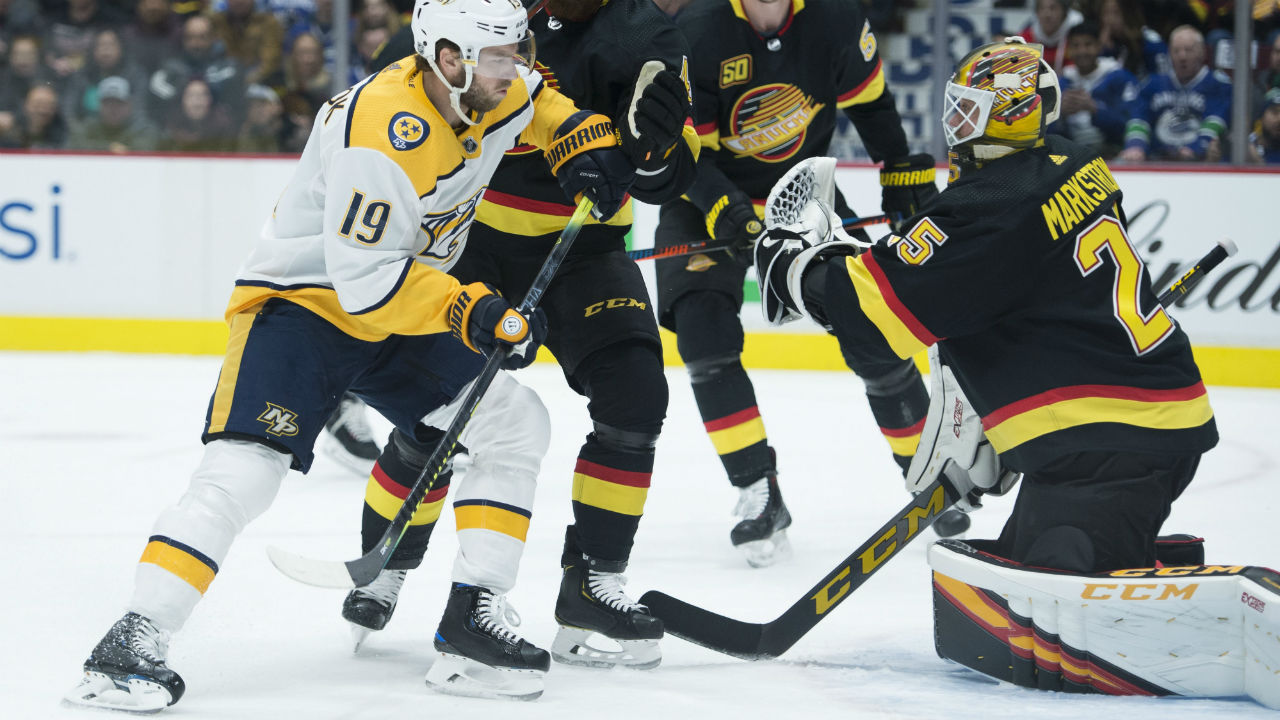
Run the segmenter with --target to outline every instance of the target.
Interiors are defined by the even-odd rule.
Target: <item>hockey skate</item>
[[[177,673],[166,667],[165,662],[170,634],[157,628],[146,617],[130,612],[115,623],[93,650],[84,664],[84,677],[79,685],[63,698],[69,704],[143,714],[155,713],[179,701],[185,690],[185,683]]]
[[[790,546],[785,530],[791,525],[791,517],[780,494],[776,475],[768,475],[748,486],[740,488],[740,498],[733,514],[740,519],[730,533],[731,543],[743,553],[749,565],[757,568],[766,567],[790,555]]]
[[[665,632],[661,620],[651,615],[647,607],[631,600],[622,588],[626,578],[619,573],[593,569],[591,560],[567,549],[562,561],[564,573],[556,605],[555,616],[560,628],[552,644],[552,657],[563,664],[602,668],[621,666],[649,670],[660,664],[661,654],[658,642]]]
[[[393,614],[402,585],[407,574],[407,570],[390,570],[384,569],[370,585],[351,590],[343,602],[342,617],[350,622],[353,642],[353,652],[358,652],[362,644],[371,632],[383,629]]]
[[[325,426],[327,437],[323,445],[323,452],[335,460],[344,467],[363,477],[367,477],[381,452],[378,446],[373,440],[372,432],[366,418],[367,406],[358,398],[350,394],[345,394],[341,399],[338,407],[326,421]]]
[[[426,675],[426,684],[439,692],[464,696],[532,700],[543,694],[543,677],[551,665],[548,653],[518,636],[507,623],[519,626],[519,616],[506,604],[505,596],[500,596],[483,587],[454,583],[434,640],[438,656]]]

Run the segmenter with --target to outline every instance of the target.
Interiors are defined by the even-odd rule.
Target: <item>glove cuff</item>
[[[571,158],[594,149],[614,147],[619,143],[611,120],[605,115],[583,111],[579,111],[571,116],[557,129],[554,140],[544,153],[552,174],[557,174],[566,161]]]
[[[920,154],[892,161],[886,161],[880,172],[880,183],[882,187],[902,187],[936,182],[937,171],[932,156],[925,154]]]
[[[706,214],[705,221],[708,237],[712,238],[723,239],[728,235],[728,228],[716,228],[721,219],[727,219],[729,210],[738,205],[745,205],[750,208],[752,216],[758,220],[754,205],[744,193],[736,192],[720,196],[713,204],[711,208]],[[763,229],[763,225],[756,232]]]
[[[496,291],[486,283],[476,282],[461,287],[448,311],[448,323],[452,336],[473,351],[483,355],[483,351],[471,340],[469,329],[471,325],[472,315],[482,299],[489,296],[497,295]]]

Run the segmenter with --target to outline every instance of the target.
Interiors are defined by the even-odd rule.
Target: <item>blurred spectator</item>
[[[178,152],[216,152],[233,150],[234,145],[234,132],[226,113],[213,103],[213,93],[208,82],[199,78],[193,78],[184,85],[179,106],[170,116],[157,146],[159,150]]]
[[[1141,0],[1096,0],[1086,7],[1085,16],[1098,22],[1102,56],[1116,59],[1128,70],[1140,79],[1170,70],[1170,65],[1167,46],[1158,32],[1148,26],[1142,7]]]
[[[1196,26],[1198,22],[1196,15],[1190,8],[1187,0],[1141,0],[1142,13],[1151,29],[1163,40],[1167,40],[1174,28],[1184,25]]]
[[[9,52],[9,43],[12,38],[19,35],[33,35],[38,36],[43,34],[42,24],[38,8],[35,0],[0,0],[0,73],[5,71],[5,60]]]
[[[1126,128],[1125,147],[1120,156],[1125,161],[1141,161],[1149,158],[1171,160],[1220,160],[1231,107],[1231,82],[1223,73],[1209,69],[1206,63],[1206,47],[1201,31],[1189,26],[1181,26],[1172,32],[1169,45],[1173,72],[1154,75],[1143,82],[1132,108],[1132,116]]]
[[[370,28],[385,28],[389,36],[399,29],[401,22],[400,16],[386,0],[365,0],[356,17],[357,21],[357,33]]]
[[[241,69],[234,59],[226,57],[224,48],[214,35],[211,19],[202,15],[192,15],[186,19],[183,26],[180,54],[164,62],[159,70],[152,75],[149,82],[150,102],[149,115],[153,118],[168,118],[177,113],[178,95],[192,77],[203,79],[231,120],[237,123],[243,112],[244,83]]]
[[[293,122],[308,127],[312,125],[316,112],[332,95],[332,78],[324,66],[322,41],[314,35],[305,34],[296,38],[286,61],[285,74],[285,90],[282,97],[285,112]]]
[[[158,137],[158,129],[144,118],[134,113],[136,91],[132,88],[129,79],[117,76],[111,76],[100,80],[95,89],[97,111],[72,130],[68,144],[71,149],[106,151],[119,154],[135,151],[150,151],[156,148]]]
[[[189,18],[196,15],[207,15],[210,9],[211,3],[207,0],[172,0],[171,5],[172,12],[184,21]]]
[[[110,27],[99,31],[94,37],[91,53],[84,67],[68,78],[63,93],[63,115],[73,123],[97,112],[97,91],[100,81],[108,77],[117,76],[125,79],[136,96],[131,99],[136,103],[145,102],[145,89],[147,74],[140,66],[126,59],[119,31]]]
[[[31,87],[40,84],[50,84],[55,80],[52,71],[43,64],[39,41],[36,37],[27,35],[14,37],[10,44],[7,67],[0,75],[0,113],[10,113],[10,122],[20,110]]]
[[[0,138],[0,147],[13,147],[33,149],[56,149],[65,147],[68,137],[68,125],[59,112],[58,93],[49,85],[40,84],[32,87],[28,92],[21,110],[10,126]]]
[[[45,34],[45,45],[46,63],[59,78],[65,78],[82,67],[89,53],[93,37],[100,29],[123,26],[127,19],[117,7],[94,0],[67,0],[66,4],[60,7],[51,14]]]
[[[1256,130],[1249,136],[1248,151],[1248,161],[1257,163],[1280,164],[1280,87],[1269,91],[1265,96],[1262,114]]]
[[[148,74],[156,72],[165,60],[177,54],[180,46],[181,22],[178,16],[172,12],[169,0],[138,0],[133,20],[122,28],[122,35],[130,55]]]
[[[235,149],[240,152],[271,153],[294,150],[291,144],[294,127],[284,115],[282,102],[274,90],[263,85],[255,84],[249,86],[246,92],[246,118],[238,136]]]
[[[1067,39],[1068,55],[1074,64],[1065,68],[1060,76],[1063,91],[1060,123],[1062,132],[1073,140],[1094,149],[1105,158],[1113,157],[1123,146],[1126,122],[1129,118],[1129,107],[1137,95],[1137,78],[1114,58],[1100,56],[1100,32],[1098,26],[1090,20],[1069,29]]]
[[[1267,66],[1258,71],[1255,83],[1255,96],[1254,103],[1255,107],[1261,108],[1263,99],[1270,90],[1280,88],[1280,31],[1276,31],[1273,35],[1269,44],[1270,50]]]
[[[362,30],[357,40],[357,54],[350,58],[350,74],[347,85],[354,84],[373,72],[372,67],[373,60],[379,49],[387,44],[392,36],[385,27],[370,27]]]
[[[307,14],[294,14],[293,21],[286,29],[284,46],[287,53],[291,50],[297,38],[303,35],[312,35],[320,40],[323,50],[324,63],[327,70],[332,73],[336,65],[333,37],[334,33],[332,0],[315,0],[313,13]],[[351,28],[355,27],[355,18],[351,19]],[[355,37],[353,32],[349,37]]]
[[[283,48],[284,29],[275,16],[268,12],[255,11],[254,0],[227,0],[226,12],[216,13],[212,16],[215,35],[222,41],[228,55],[239,63],[244,71],[246,84],[255,83],[279,70]]]
[[[1038,43],[1043,45],[1043,57],[1056,71],[1060,72],[1065,62],[1065,39],[1067,31],[1083,19],[1080,12],[1071,8],[1067,0],[1036,0],[1033,20],[1018,34],[1030,43]]]

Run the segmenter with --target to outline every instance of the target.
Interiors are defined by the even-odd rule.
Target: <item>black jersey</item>
[[[569,97],[578,106],[617,119],[624,103],[628,103],[642,65],[648,60],[661,59],[668,68],[687,74],[688,45],[675,25],[649,0],[608,0],[590,20],[581,23],[557,20],[541,13],[529,22],[536,41],[536,63],[549,85]],[[517,252],[544,254],[574,210],[549,169],[541,151],[529,144],[512,149],[500,165],[477,211],[478,224],[471,232],[472,241]],[[630,193],[643,202],[660,203],[680,195],[692,180],[697,141],[690,121],[683,144],[678,144],[666,171],[656,176],[638,178]],[[574,250],[620,249],[633,219],[628,205],[604,225],[589,222],[579,236]]]
[[[965,173],[932,203],[926,213],[907,220],[908,231],[844,263],[862,313],[827,312],[839,335],[875,332],[865,325],[869,319],[900,356],[909,357],[935,341],[982,420],[988,440],[1015,470],[1032,471],[1064,453],[1092,450],[1188,455],[1205,452],[1216,444],[1217,433],[1209,401],[1185,333],[1159,304],[1143,263],[1127,237],[1119,188],[1103,160],[1096,153],[1056,136],[1049,136],[1044,147],[1017,152]]]
[[[886,85],[886,75],[873,32],[856,0],[791,0],[791,16],[773,36],[763,37],[751,26],[739,0],[697,0],[677,17],[677,23],[695,52],[691,59],[694,90],[694,122],[703,150],[697,183],[688,196],[705,213],[719,197],[737,190],[762,203],[777,179],[800,160],[827,154],[839,110],[849,113],[874,160],[906,156],[908,149],[900,118]],[[721,174],[708,178],[701,165],[712,161]]]

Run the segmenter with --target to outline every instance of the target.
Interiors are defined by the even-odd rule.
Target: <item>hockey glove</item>
[[[882,210],[889,216],[893,232],[901,232],[903,221],[917,213],[935,197],[939,194],[936,185],[936,171],[934,158],[928,154],[921,153],[885,162],[880,172],[880,180],[882,187]]]
[[[563,191],[576,204],[583,194],[594,202],[592,213],[599,221],[605,221],[619,210],[626,200],[627,192],[634,180],[635,170],[623,152],[619,150],[611,121],[605,116],[584,111],[579,111],[566,120],[556,132],[556,138],[546,152],[546,158]]]
[[[682,136],[684,126],[691,113],[690,90],[678,73],[666,69],[661,61],[652,60],[645,63],[630,98],[624,98],[619,120],[615,124],[620,130],[620,145],[640,175],[651,175],[659,173],[666,167],[669,156]]]
[[[537,307],[528,319],[516,311],[490,286],[484,283],[473,283],[463,288],[449,313],[449,320],[452,333],[470,348],[487,356],[510,347],[510,351],[500,366],[506,370],[516,370],[526,367],[533,362],[539,346],[546,339],[547,323],[544,311]]]
[[[809,315],[803,304],[803,276],[810,265],[822,257],[857,254],[863,247],[846,235],[842,237],[833,230],[833,215],[822,202],[815,199],[806,203],[795,222],[770,228],[762,235],[754,250],[754,259],[763,312],[769,324],[778,325]]]
[[[716,240],[732,243],[726,248],[732,258],[744,266],[751,266],[755,243],[763,235],[764,227],[757,215],[750,199],[740,191],[727,195],[721,196],[715,203],[705,219],[708,235]]]
[[[968,513],[982,506],[980,499],[983,494],[1004,495],[1017,483],[1022,475],[1005,468],[983,432],[981,419],[965,396],[950,368],[941,361],[938,348],[935,344],[929,350],[931,379],[930,404],[918,447],[907,473],[906,486],[910,492],[919,493],[944,473],[959,495],[958,508]]]

